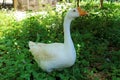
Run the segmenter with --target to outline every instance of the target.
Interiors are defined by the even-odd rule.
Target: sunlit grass
[[[60,14],[54,9],[49,10],[45,15],[42,14],[29,17],[20,21],[16,21],[14,16],[14,12],[10,11],[11,12],[5,11],[0,11],[0,77],[1,75],[0,80],[28,80],[32,79],[39,80],[55,80],[59,78],[62,80],[97,80],[95,79],[101,80],[99,79],[108,80],[119,80],[120,74],[119,76],[120,70],[119,71],[120,57],[120,14],[119,3],[104,3],[104,8],[102,9],[99,8],[99,3],[97,2],[90,3],[86,2],[81,2],[81,7],[88,11],[89,15],[84,17],[80,17],[73,21],[71,25],[71,33],[72,37],[75,47],[77,53],[77,57],[75,65],[60,72],[56,71],[50,74],[48,74],[43,71],[38,67],[36,62],[33,59],[33,57],[29,51],[28,44],[29,41],[42,42],[46,43],[59,42],[63,42],[63,20],[66,12],[69,7],[62,10]]]

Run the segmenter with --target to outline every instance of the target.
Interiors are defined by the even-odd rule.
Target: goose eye
[[[76,10],[73,10],[73,12],[76,12]]]

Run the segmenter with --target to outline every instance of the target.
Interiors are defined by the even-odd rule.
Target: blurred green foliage
[[[83,8],[89,12],[89,15],[84,17],[80,17],[74,20],[71,25],[71,33],[77,54],[77,59],[75,65],[69,68],[67,68],[62,71],[55,71],[49,74],[45,72],[42,71],[34,60],[33,57],[29,51],[28,44],[29,41],[42,42],[46,43],[59,42],[63,42],[63,19],[66,12],[64,9],[60,15],[59,12],[51,11],[50,10],[46,16],[40,15],[30,17],[19,22],[15,21],[12,16],[6,16],[6,12],[1,11],[0,14],[0,80],[119,80],[120,78],[120,5],[114,4],[105,4],[105,8],[104,9],[100,9],[97,7],[91,6],[93,5],[87,3],[86,5],[82,6]]]

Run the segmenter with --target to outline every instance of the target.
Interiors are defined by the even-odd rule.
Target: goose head
[[[71,9],[67,12],[66,17],[67,18],[68,18],[72,20],[76,18],[76,17],[83,16],[87,15],[88,13],[80,8],[81,7],[79,7]]]

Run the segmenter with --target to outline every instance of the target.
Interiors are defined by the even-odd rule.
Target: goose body
[[[66,15],[64,19],[64,25],[63,23],[64,29],[64,43],[55,43],[49,44],[41,43],[37,43],[30,41],[29,44],[30,51],[34,57],[35,61],[38,63],[39,67],[45,71],[50,72],[54,70],[58,70],[64,68],[72,66],[75,62],[76,58],[76,53],[73,42],[71,38],[70,31],[70,27],[71,21],[77,17],[82,16],[87,14],[87,13],[79,8],[76,8],[69,10]]]

